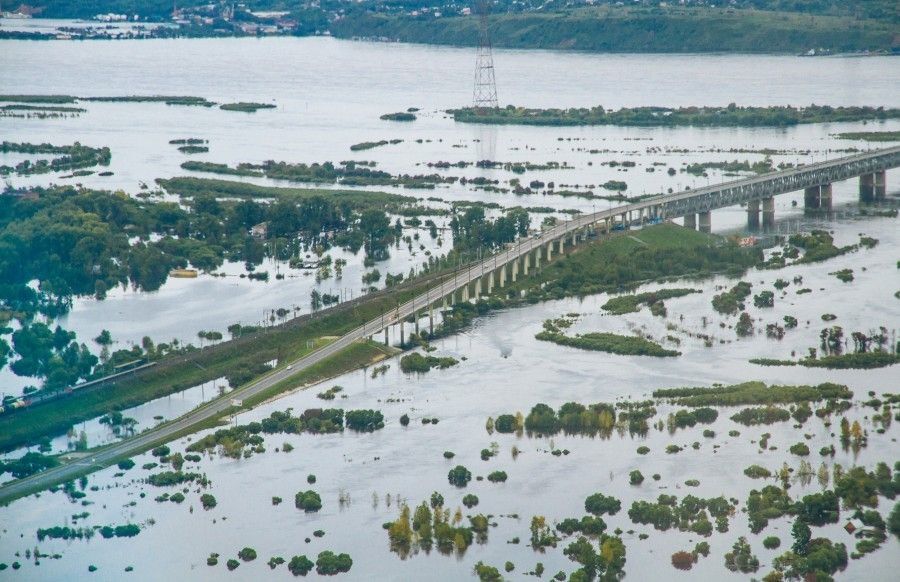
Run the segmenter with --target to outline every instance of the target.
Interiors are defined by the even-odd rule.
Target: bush
[[[301,556],[296,556],[292,557],[288,564],[288,570],[295,576],[304,576],[311,571],[315,564],[304,555]]]
[[[516,417],[510,414],[503,414],[498,416],[494,424],[494,429],[500,433],[513,433],[517,428]]]
[[[318,556],[316,562],[316,570],[319,575],[333,575],[338,573],[347,572],[352,568],[352,560],[347,553],[335,554],[331,551],[323,551]]]
[[[238,556],[242,561],[247,562],[257,559],[257,553],[254,549],[249,547],[246,547],[238,552]]]
[[[771,472],[763,467],[758,465],[751,465],[744,470],[744,474],[749,477],[754,479],[763,478],[767,478],[771,477]]]
[[[360,432],[371,432],[384,427],[384,421],[383,414],[379,411],[367,409],[365,410],[350,410],[345,413],[345,423],[347,428]]]
[[[315,512],[322,508],[321,499],[318,493],[312,490],[298,492],[295,496],[295,506],[299,509],[301,509],[307,512]]]
[[[171,452],[169,446],[164,445],[151,449],[151,454],[156,457],[168,456]]]
[[[645,478],[639,470],[634,470],[630,472],[630,485],[638,485],[642,483]]]
[[[502,471],[495,471],[490,473],[487,477],[488,481],[495,483],[500,482],[504,482],[507,480],[507,476],[506,472]]]
[[[587,497],[585,501],[585,511],[597,516],[605,514],[614,515],[621,509],[621,502],[617,499],[611,496],[606,496],[600,493],[596,493]]]
[[[471,508],[478,505],[479,501],[478,497],[473,494],[468,494],[463,497],[462,501],[463,505],[467,507],[467,508]]]
[[[201,503],[204,509],[207,510],[214,508],[217,504],[217,500],[213,495],[209,494],[203,494],[200,498]]]
[[[458,465],[448,472],[448,480],[450,484],[459,487],[465,487],[471,479],[471,472],[462,465]]]
[[[789,450],[793,454],[800,456],[806,456],[810,454],[810,450],[807,444],[800,442],[802,443],[797,443],[791,446]]]
[[[779,537],[775,536],[767,536],[763,541],[763,546],[768,549],[775,549],[780,547],[781,542]]]
[[[690,570],[693,566],[695,562],[694,554],[684,551],[679,551],[672,554],[671,559],[672,565],[676,568],[682,570]]]
[[[124,460],[120,461],[117,465],[120,470],[129,470],[135,466],[135,462],[129,458]]]
[[[644,455],[649,453],[650,451],[649,447],[645,446],[641,446],[637,448],[637,453],[641,455]]]
[[[232,571],[236,569],[240,564],[241,563],[234,559],[229,559],[226,563],[226,565],[229,571]]]

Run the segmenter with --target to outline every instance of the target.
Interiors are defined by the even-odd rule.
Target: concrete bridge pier
[[[804,189],[804,209],[819,209],[821,202],[821,186],[815,186]]]
[[[491,295],[493,291],[494,281],[494,272],[490,271],[486,276],[487,295]]]
[[[770,197],[762,199],[762,224],[764,230],[769,230],[774,227],[775,219],[775,212],[774,197]]]
[[[389,333],[389,328],[386,326],[384,329],[384,344],[385,346],[389,346],[389,336],[388,331]]]
[[[463,286],[462,291],[462,301],[464,302],[468,302],[469,300],[469,285],[468,283]]]
[[[501,266],[499,274],[499,286],[502,290],[505,286],[507,275],[507,265],[505,264]]]
[[[758,230],[760,225],[760,218],[759,214],[760,210],[760,205],[758,200],[752,200],[747,203],[747,226],[748,230]]]
[[[558,252],[560,255],[564,254],[564,250],[565,238],[564,236],[559,239],[558,240]],[[573,236],[574,238],[574,233]]]
[[[699,227],[699,231],[706,233],[711,233],[711,211],[706,211],[698,213]]]
[[[519,268],[519,261],[520,260],[516,259],[512,261],[511,274],[511,280],[514,284],[517,280]]]
[[[874,174],[874,197],[876,201],[884,200],[886,196],[886,170],[882,170]]]
[[[553,248],[553,241],[551,241],[547,243],[546,248],[546,253],[548,263],[552,258]]]
[[[523,261],[523,275],[527,276],[528,274],[530,258],[530,251],[529,253],[525,253],[522,257]]]
[[[859,200],[863,203],[870,203],[874,201],[875,197],[875,174],[862,174],[859,179]]]
[[[542,252],[540,246],[538,246],[535,250],[534,255],[535,253],[535,269],[539,269],[541,262],[541,256]]]
[[[828,211],[831,211],[832,207],[832,183],[824,184],[820,187],[819,198],[819,207]]]
[[[420,331],[419,326],[419,320],[421,315],[419,311],[415,311],[417,312],[414,312],[414,330],[416,335],[419,335]]]
[[[433,304],[429,306],[429,336],[433,336],[434,332],[434,311]]]
[[[476,302],[482,294],[482,277],[475,278],[475,287],[474,298]]]
[[[399,323],[400,329],[400,344],[402,347],[405,343],[404,326],[404,321],[402,318]]]
[[[684,216],[684,226],[692,230],[696,230],[697,225],[696,222],[696,214],[691,213]]]

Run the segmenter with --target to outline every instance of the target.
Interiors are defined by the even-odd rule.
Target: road
[[[582,215],[545,231],[538,236],[521,240],[510,248],[490,256],[479,263],[444,278],[440,284],[415,297],[411,300],[351,331],[332,342],[252,383],[208,403],[171,422],[159,426],[99,450],[89,457],[61,465],[29,477],[0,486],[0,503],[74,478],[84,473],[110,465],[113,461],[140,453],[158,443],[163,443],[196,426],[221,416],[230,407],[232,399],[244,400],[258,394],[339,352],[359,340],[373,335],[434,303],[490,272],[514,261],[542,246],[567,236],[573,231],[626,213],[656,206],[671,200],[703,195],[704,189],[664,195],[598,212]],[[726,184],[720,186],[765,180],[778,176],[791,175],[850,160],[858,160],[900,151],[897,147],[810,165]]]

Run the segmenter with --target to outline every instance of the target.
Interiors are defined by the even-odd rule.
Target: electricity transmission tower
[[[475,0],[475,5],[479,20],[479,34],[476,59],[476,65],[473,98],[473,106],[477,109],[498,108],[498,99],[492,54],[492,49],[488,25],[488,18],[490,10],[490,0]]]

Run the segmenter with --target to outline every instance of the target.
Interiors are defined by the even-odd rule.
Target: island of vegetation
[[[900,109],[894,108],[855,106],[839,107],[812,105],[804,107],[782,106],[757,107],[749,106],[738,106],[733,103],[723,107],[682,107],[678,108],[652,107],[622,108],[618,110],[607,110],[602,107],[562,109],[537,109],[518,107],[510,105],[503,108],[487,109],[465,108],[450,111],[455,120],[461,122],[488,124],[540,125],[566,126],[597,125],[637,126],[652,127],[661,126],[668,127],[685,126],[730,127],[785,126],[813,123],[880,120],[900,118]]]

